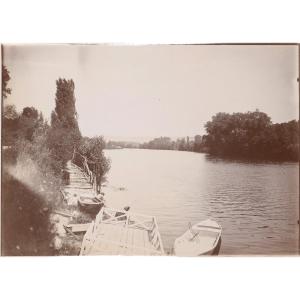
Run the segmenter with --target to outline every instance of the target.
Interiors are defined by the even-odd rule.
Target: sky
[[[104,135],[107,139],[142,141],[159,136],[182,137],[206,134],[204,126],[217,112],[245,112],[257,109],[267,113],[274,123],[298,119],[298,46],[228,45],[157,45],[142,46],[108,45],[45,45],[4,45],[3,60],[9,71],[11,78],[9,85],[13,93],[5,100],[5,104],[15,104],[19,112],[26,106],[33,106],[42,112],[48,120],[55,105],[56,80],[60,78],[73,79],[75,83],[76,106],[79,117],[79,127],[84,136]]]

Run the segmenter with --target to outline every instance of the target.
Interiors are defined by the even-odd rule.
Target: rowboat
[[[215,255],[219,253],[221,242],[221,236],[222,228],[218,223],[210,219],[206,220],[189,227],[189,229],[181,236],[175,240],[174,245],[174,254],[178,256],[188,256],[211,255]]]
[[[78,199],[78,204],[82,209],[90,211],[99,211],[104,204],[104,201],[96,197],[92,197],[82,196]]]

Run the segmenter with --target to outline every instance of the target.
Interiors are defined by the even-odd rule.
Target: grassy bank
[[[19,164],[18,166],[16,153],[11,149],[3,150],[2,183],[1,193],[2,233],[2,255],[24,255],[28,256],[33,255],[55,255],[55,250],[52,243],[54,237],[53,226],[50,221],[50,216],[53,206],[50,199],[53,199],[55,187],[47,188],[43,183],[43,179],[39,177],[40,183],[29,184],[30,176],[26,180],[22,180],[21,170]],[[23,177],[26,171],[27,175],[35,176],[31,170],[28,168],[23,170]],[[31,178],[36,180],[36,176]]]
[[[1,209],[2,213],[2,254],[6,256],[61,255],[78,255],[80,250],[83,234],[73,235],[69,234],[64,230],[63,225],[70,223],[89,223],[94,219],[95,215],[86,213],[79,210],[77,206],[68,206],[62,199],[60,191],[61,185],[61,181],[50,174],[42,174],[35,164],[31,160],[24,161],[20,161],[17,154],[11,149],[5,149],[3,153],[2,194],[1,200],[2,205]],[[64,217],[58,213],[62,212],[73,217]]]

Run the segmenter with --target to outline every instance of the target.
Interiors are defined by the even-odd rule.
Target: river
[[[105,198],[109,206],[119,208],[129,205],[132,212],[136,212],[156,216],[165,249],[171,249],[175,239],[187,230],[189,221],[193,224],[208,218],[214,218],[223,227],[220,255],[275,255],[298,254],[298,227],[297,223],[299,207],[299,163],[258,163],[219,159],[200,153],[159,150],[131,149],[121,149],[119,150],[105,150],[105,154],[111,159],[111,168],[107,176],[107,181],[104,188]]]

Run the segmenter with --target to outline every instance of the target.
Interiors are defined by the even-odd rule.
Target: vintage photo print
[[[198,45],[139,45],[3,44],[1,48],[2,95],[1,154],[2,164],[1,197],[1,256],[114,255],[171,255],[175,256],[230,255],[299,255],[299,48],[298,44]]]

